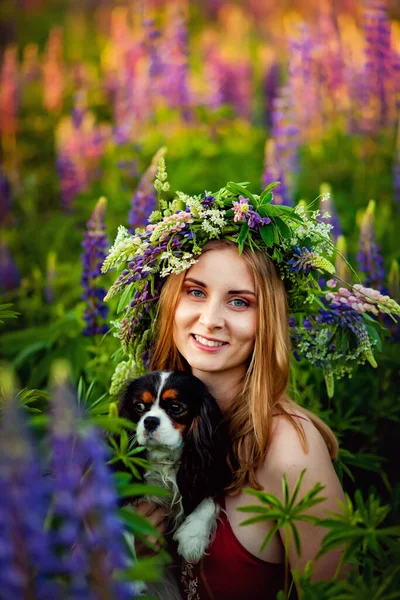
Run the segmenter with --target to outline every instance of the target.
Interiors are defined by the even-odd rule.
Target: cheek
[[[180,300],[176,308],[175,312],[173,330],[173,335],[175,343],[183,333],[185,329],[189,324],[191,320],[193,311],[190,310],[186,303],[182,300]]]

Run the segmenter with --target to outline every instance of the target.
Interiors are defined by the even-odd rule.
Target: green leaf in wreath
[[[268,248],[272,247],[274,242],[274,228],[270,223],[269,225],[265,225],[260,228],[260,234],[264,242]]]
[[[278,228],[281,235],[284,239],[289,239],[293,236],[291,230],[287,224],[279,217],[275,217],[274,220],[277,227]]]
[[[238,239],[239,253],[242,253],[244,246],[246,240],[248,236],[250,228],[247,222],[246,222],[244,223],[243,223],[240,231]]]

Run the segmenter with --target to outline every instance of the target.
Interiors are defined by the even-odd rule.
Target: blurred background
[[[83,435],[73,408],[77,401],[87,421],[110,433],[120,432],[125,455],[130,454],[125,427],[116,421],[115,397],[109,395],[110,378],[121,357],[119,342],[108,327],[118,309],[117,302],[105,307],[103,298],[114,277],[100,274],[101,264],[121,224],[134,231],[157,205],[154,191],[155,157],[164,151],[171,189],[197,194],[218,189],[228,181],[251,181],[250,189],[258,194],[267,183],[280,180],[273,202],[288,205],[317,201],[314,207],[330,212],[338,275],[345,280],[374,287],[399,301],[400,149],[400,2],[377,0],[201,0],[1,0],[0,11],[0,374],[9,414],[0,433],[0,539],[16,552],[0,573],[0,581],[21,582],[19,529],[7,534],[11,507],[17,507],[22,525],[26,515],[40,515],[26,525],[35,535],[32,548],[44,548],[40,536],[47,527],[52,495],[39,485],[39,471],[32,452],[10,404],[13,394],[42,451],[46,434],[53,446],[54,498],[61,498],[50,533],[70,551],[86,513],[111,526],[98,537],[107,549],[120,533],[104,515],[116,508],[96,434]],[[399,320],[380,319],[383,347],[374,349],[379,367],[361,366],[351,378],[337,382],[333,399],[328,398],[321,370],[292,360],[290,395],[301,404],[321,415],[339,437],[340,453],[335,467],[346,492],[356,500],[338,530],[349,543],[351,561],[359,565],[345,595],[339,596],[335,587],[313,589],[305,599],[350,598],[399,598],[399,527],[398,441],[400,433]],[[58,567],[71,585],[97,585],[100,598],[123,598],[113,587],[106,597],[100,562],[88,576],[79,554],[88,542],[84,533],[77,560]],[[144,536],[152,531],[136,515],[124,514],[124,531]],[[28,564],[24,586],[31,596],[32,569]],[[137,477],[137,461],[132,453],[126,463]],[[46,554],[40,563],[48,574],[54,567]],[[34,597],[61,597],[54,587]],[[143,579],[151,567],[131,573],[132,579]],[[96,465],[92,482],[86,480],[88,463]],[[8,588],[4,598],[25,597]],[[348,257],[355,270],[351,272],[341,257]],[[117,551],[112,567],[122,564]],[[318,196],[331,194],[321,206]]]
[[[291,205],[312,201],[325,191],[332,192],[322,208],[329,211],[333,237],[341,255],[349,257],[357,272],[352,275],[337,255],[337,268],[344,279],[363,282],[399,299],[400,127],[400,6],[398,2],[341,0],[283,2],[252,0],[154,1],[70,0],[3,0],[0,7],[0,124],[1,146],[0,181],[0,287],[5,310],[19,313],[0,325],[0,353],[16,372],[21,388],[46,390],[51,363],[59,357],[70,361],[73,382],[94,383],[94,396],[106,396],[119,342],[107,331],[116,306],[105,307],[101,299],[113,279],[100,275],[99,266],[121,223],[134,231],[155,207],[153,156],[164,146],[171,188],[191,193],[216,190],[230,180],[249,181],[255,193],[271,181],[280,180],[274,202]],[[360,368],[352,379],[338,384],[333,402],[328,401],[320,372],[305,364],[293,363],[292,392],[296,399],[324,416],[354,451],[386,456],[385,476],[392,474],[391,451],[400,414],[395,391],[398,385],[399,322],[381,322],[384,339],[378,370]],[[381,461],[371,459],[370,469],[381,486]]]

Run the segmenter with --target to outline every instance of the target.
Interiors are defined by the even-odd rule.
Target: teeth
[[[194,336],[197,341],[203,345],[211,347],[221,346],[225,344],[225,342],[221,342],[211,341],[204,338],[198,335],[193,334],[195,335]]]

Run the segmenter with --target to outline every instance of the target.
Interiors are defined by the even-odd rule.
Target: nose
[[[203,304],[201,312],[199,319],[199,323],[209,330],[212,330],[216,328],[222,328],[224,325],[224,319],[221,313],[221,307],[217,301],[210,301]]]
[[[144,426],[147,431],[150,432],[154,431],[160,424],[160,419],[156,417],[149,417],[151,416],[144,418]]]

